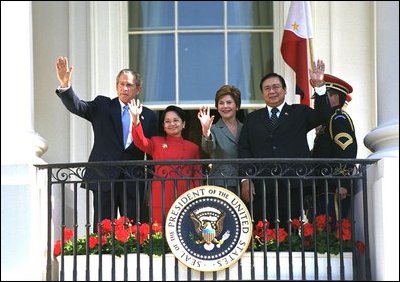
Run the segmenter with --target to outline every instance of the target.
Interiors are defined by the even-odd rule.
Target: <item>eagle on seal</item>
[[[216,237],[218,237],[221,233],[223,229],[223,222],[225,217],[225,213],[221,212],[219,216],[216,221],[212,221],[208,219],[206,220],[201,220],[193,211],[190,215],[190,217],[194,224],[196,233],[201,237],[204,239],[200,240],[197,240],[196,243],[199,244],[205,243],[208,244],[214,243],[218,244],[222,244],[223,242],[219,241]]]

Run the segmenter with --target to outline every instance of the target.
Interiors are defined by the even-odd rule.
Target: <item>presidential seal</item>
[[[165,230],[166,238],[170,248],[177,259],[181,261],[186,266],[199,271],[218,271],[228,267],[237,262],[245,251],[246,251],[251,240],[252,232],[252,220],[247,208],[238,196],[223,187],[213,186],[208,185],[194,188],[181,195],[173,204],[167,216]]]

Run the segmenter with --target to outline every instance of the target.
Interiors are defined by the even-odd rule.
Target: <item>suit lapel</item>
[[[216,126],[218,126],[223,134],[229,139],[236,143],[237,141],[234,137],[232,133],[231,133],[229,129],[226,125],[222,120],[222,118],[220,118],[216,124]],[[239,130],[239,126],[238,129],[236,130]]]
[[[124,146],[123,142],[123,138],[122,134],[123,134],[122,130],[121,111],[121,107],[118,98],[114,98],[112,101],[111,105],[111,109],[110,109],[112,121],[114,125],[115,130],[119,140],[119,141],[123,147]]]
[[[275,130],[283,123],[285,122],[285,121],[289,116],[289,114],[291,106],[285,103],[283,107],[279,116]]]

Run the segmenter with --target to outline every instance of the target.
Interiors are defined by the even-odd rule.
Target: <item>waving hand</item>
[[[139,100],[135,101],[135,99],[132,99],[128,104],[132,120],[133,125],[136,126],[140,123],[140,114],[141,114],[143,109],[142,105]]]

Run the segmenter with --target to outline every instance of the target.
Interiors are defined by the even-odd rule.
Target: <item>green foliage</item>
[[[162,235],[162,233],[158,233],[152,235],[153,240],[148,239],[143,243],[142,248],[143,252],[147,254],[149,254],[153,253],[153,255],[161,256],[163,254],[170,251],[169,247],[167,243],[164,239]]]

